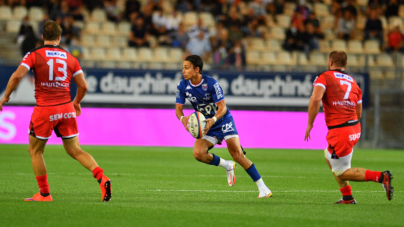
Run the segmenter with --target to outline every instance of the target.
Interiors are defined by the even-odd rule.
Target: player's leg
[[[36,194],[31,198],[24,199],[27,201],[52,201],[52,198],[50,194],[49,186],[47,178],[47,172],[45,162],[43,158],[44,149],[46,144],[47,140],[38,139],[31,135],[29,135],[29,152],[31,157],[31,161],[34,173],[35,174],[39,189],[40,192]]]
[[[272,195],[271,190],[267,187],[262,179],[255,166],[244,154],[240,144],[238,136],[231,135],[226,137],[225,138],[228,149],[234,160],[242,166],[252,179],[257,185],[260,193],[259,194],[258,198],[269,197],[273,196]]]
[[[67,139],[63,139],[63,144],[66,151],[70,156],[78,161],[86,168],[91,171],[92,171],[93,175],[97,180],[100,185],[102,193],[102,201],[108,202],[112,196],[112,192],[110,179],[103,174],[103,169],[99,167],[93,157],[88,153],[82,150],[79,144],[78,136],[71,138]]]

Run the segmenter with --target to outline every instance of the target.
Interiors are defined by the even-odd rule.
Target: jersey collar
[[[193,82],[189,81],[190,85],[194,87],[197,87],[201,85],[204,81],[204,77],[202,74],[202,79],[200,83],[195,85],[191,83]]]

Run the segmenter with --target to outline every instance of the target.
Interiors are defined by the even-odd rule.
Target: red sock
[[[36,177],[36,179],[38,183],[39,189],[42,194],[49,194],[49,187],[47,179],[47,175],[43,175],[45,176],[40,176]]]
[[[352,193],[351,186],[349,185],[342,188],[340,188],[340,190],[343,196],[352,196]]]
[[[97,167],[92,171],[94,178],[96,178],[98,180],[102,177],[104,176],[103,171],[103,169],[99,167]]]
[[[381,176],[381,172],[377,171],[375,171],[367,170],[365,173],[365,181],[370,181],[379,182],[379,180]]]

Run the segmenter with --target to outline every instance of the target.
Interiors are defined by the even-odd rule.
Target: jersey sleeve
[[[359,87],[358,85],[358,91],[359,89],[358,95],[358,99],[357,104],[361,104],[362,102],[362,91]]]
[[[185,103],[185,98],[184,87],[184,83],[180,82],[177,87],[176,94],[176,104],[184,105]]]
[[[28,70],[28,71],[32,69],[34,65],[35,59],[35,54],[34,54],[30,52],[28,52],[24,57],[20,64],[21,65],[27,68]]]
[[[315,80],[313,84],[313,87],[317,86],[321,86],[322,87],[326,90],[327,84],[325,77],[326,76],[319,75]]]
[[[210,87],[210,93],[212,94],[213,100],[216,103],[223,101],[225,98],[224,99],[224,94],[222,89],[218,82],[215,79]]]
[[[83,72],[79,63],[77,59],[75,57],[75,64],[74,71],[72,77],[74,77],[79,74],[82,73],[83,73]]]

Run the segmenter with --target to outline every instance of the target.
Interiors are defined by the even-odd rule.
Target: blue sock
[[[212,153],[213,157],[213,160],[208,164],[218,166],[220,162],[220,157],[219,157]]]
[[[249,167],[246,171],[250,176],[254,182],[258,181],[261,177],[256,168],[254,164],[251,164],[253,165]]]

